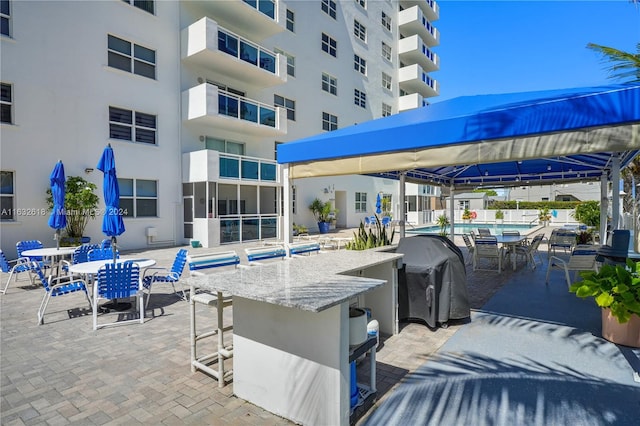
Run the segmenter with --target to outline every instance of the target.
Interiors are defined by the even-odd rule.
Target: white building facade
[[[207,248],[230,242],[282,236],[282,178],[276,159],[277,144],[423,106],[440,91],[429,73],[439,69],[439,58],[431,49],[439,43],[439,33],[432,23],[439,18],[438,4],[425,0],[389,1],[353,0],[283,1],[271,0],[185,1],[0,1],[1,34],[0,39],[2,99],[1,142],[1,244],[8,257],[15,255],[15,241],[39,238],[46,246],[53,245],[53,230],[48,228],[45,195],[55,161],[63,160],[67,176],[80,176],[96,184],[102,200],[102,173],[94,169],[106,144],[111,144],[115,153],[126,231],[119,239],[120,248],[131,249],[185,243],[194,238]],[[331,178],[294,180],[293,222],[315,227],[308,206],[315,197],[332,202],[338,211],[336,227],[352,227],[374,212],[377,193],[391,199],[394,212],[399,212],[398,182],[362,176],[342,176]],[[89,221],[85,234],[101,241],[101,217]]]

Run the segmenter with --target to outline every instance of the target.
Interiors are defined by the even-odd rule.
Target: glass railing
[[[436,90],[436,85],[435,80],[431,79],[427,74],[423,72],[422,75],[422,81],[424,82],[433,89]]]
[[[223,153],[220,153],[219,160],[219,173],[221,178],[243,179],[248,180],[277,182],[277,169],[275,161]]]
[[[427,30],[434,38],[436,37],[436,33],[435,29],[429,21],[423,16],[422,19],[422,23],[423,25]]]
[[[247,4],[270,18],[275,20],[276,0],[242,0]]]
[[[242,97],[225,92],[218,92],[218,108],[219,114],[275,128],[276,126],[276,108]]]
[[[422,52],[431,62],[435,63],[435,54],[423,44],[422,47]]]
[[[218,28],[218,50],[274,74],[276,73],[276,54],[261,47],[228,31]]]

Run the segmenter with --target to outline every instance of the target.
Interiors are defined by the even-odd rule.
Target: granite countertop
[[[368,250],[364,251],[341,250],[329,253],[317,254],[280,261],[276,261],[260,266],[242,267],[237,269],[221,271],[212,270],[204,276],[186,278],[185,284],[212,291],[217,291],[258,301],[315,312],[319,312],[341,303],[384,284],[384,280],[346,275],[356,273],[362,269],[384,263],[396,261],[401,258],[403,254],[389,253]]]

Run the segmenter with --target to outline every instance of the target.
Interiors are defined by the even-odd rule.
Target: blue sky
[[[440,83],[440,97],[429,99],[433,103],[459,96],[566,88],[617,83],[611,80],[599,55],[585,47],[590,42],[636,53],[636,45],[640,40],[640,8],[625,0],[595,1],[473,1],[439,0],[441,18],[433,23],[440,31],[440,45],[432,49],[440,56],[440,70],[430,75]]]

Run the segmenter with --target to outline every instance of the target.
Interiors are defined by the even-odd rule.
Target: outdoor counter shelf
[[[379,321],[381,332],[397,334],[397,283],[396,264],[403,254],[369,251],[339,251],[275,262],[262,266],[245,268],[188,278],[185,283],[194,287],[233,295],[233,389],[235,395],[281,416],[303,424],[348,425],[350,417],[349,320],[349,302],[357,298],[361,305],[371,308],[372,316]]]

